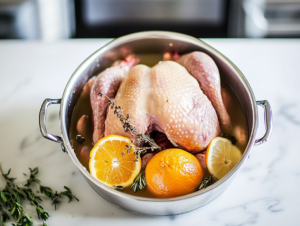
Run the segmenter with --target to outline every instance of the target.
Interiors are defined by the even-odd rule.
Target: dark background
[[[179,32],[201,38],[300,38],[300,0],[0,0],[0,39],[40,39],[48,41],[70,38],[115,38],[130,33],[151,30],[161,30]]]
[[[225,0],[217,1],[216,2],[222,2],[218,4],[204,4],[208,1],[190,1],[185,4],[196,5],[193,7],[200,7],[204,5],[210,10],[215,10],[209,8],[216,6],[220,8],[216,11],[220,11],[218,21],[214,22],[204,18],[197,18],[197,15],[188,21],[184,21],[183,18],[175,19],[169,19],[171,12],[168,13],[168,7],[163,4],[158,4],[157,1],[152,4],[146,4],[142,2],[144,4],[135,4],[142,1],[128,1],[131,3],[122,4],[124,10],[135,13],[135,7],[139,7],[140,11],[144,8],[152,8],[155,3],[156,7],[165,10],[164,18],[157,18],[155,11],[153,9],[153,18],[149,19],[148,18],[144,19],[140,17],[136,17],[131,19],[117,19],[105,22],[106,23],[90,24],[86,18],[88,12],[87,1],[83,0],[75,0],[76,30],[74,37],[79,38],[101,37],[106,38],[122,36],[129,33],[151,30],[161,30],[178,32],[194,36],[195,37],[203,37],[220,38],[229,37],[228,31],[229,23],[229,5],[234,1]],[[101,3],[95,4],[94,2],[94,7],[98,7],[101,8]],[[113,4],[111,4],[106,8],[113,8]],[[115,5],[116,9],[120,7],[119,5]],[[120,3],[119,0],[116,4]],[[168,3],[172,5],[173,3]],[[144,5],[147,6],[140,7]]]

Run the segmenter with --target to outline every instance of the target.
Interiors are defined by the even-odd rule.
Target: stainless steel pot
[[[60,143],[63,151],[68,153],[71,159],[95,191],[108,201],[126,210],[151,215],[169,215],[178,214],[190,211],[205,205],[213,200],[217,197],[228,187],[235,176],[238,170],[247,158],[253,146],[266,142],[271,133],[272,125],[272,113],[268,100],[256,101],[250,86],[242,73],[230,60],[213,48],[200,40],[186,35],[170,32],[154,31],[130,34],[114,40],[94,53],[81,64],[72,75],[63,93],[62,99],[46,99],[42,105],[39,118],[41,132],[44,138]],[[187,195],[175,198],[163,199],[146,198],[133,196],[117,191],[106,186],[91,176],[89,172],[84,168],[77,158],[71,146],[69,136],[69,131],[72,113],[83,86],[89,78],[109,66],[112,62],[125,56],[131,53],[139,54],[144,53],[163,53],[167,51],[176,52],[180,54],[195,51],[202,51],[210,55],[216,63],[220,72],[222,82],[226,82],[238,98],[246,114],[249,130],[249,141],[242,157],[236,166],[224,177],[209,187]],[[48,133],[45,125],[47,109],[50,104],[60,104],[60,117],[61,137]],[[266,131],[263,137],[259,139],[255,139],[258,124],[257,105],[261,105],[264,109],[265,125]]]

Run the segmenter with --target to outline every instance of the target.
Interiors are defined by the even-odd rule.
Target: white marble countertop
[[[40,171],[38,176],[44,185],[52,187],[57,190],[62,190],[64,185],[69,186],[81,202],[62,203],[55,212],[49,201],[42,204],[51,216],[47,222],[48,225],[87,225],[150,225],[210,225],[223,226],[272,225],[300,225],[300,136],[300,39],[271,40],[205,39],[206,42],[214,47],[224,54],[236,64],[246,76],[253,90],[257,100],[267,99],[272,106],[274,119],[273,132],[270,139],[267,143],[254,147],[250,157],[240,169],[231,186],[219,197],[207,205],[191,212],[179,215],[166,217],[155,217],[138,215],[127,212],[109,203],[100,197],[88,184],[72,162],[67,154],[62,153],[60,145],[42,138],[38,124],[38,116],[41,104],[45,98],[61,98],[65,86],[69,78],[78,65],[89,55],[110,40],[74,40],[51,43],[12,41],[0,41],[0,148],[0,162],[5,172],[12,167],[11,175],[18,178],[18,182],[23,182],[26,178],[21,174],[28,171],[28,167],[39,167]],[[47,129],[54,134],[59,134],[58,106],[54,105],[49,108]],[[264,130],[262,122],[259,127],[258,139],[262,134]],[[40,225],[39,221],[35,218],[35,225]],[[0,187],[3,188],[3,182],[0,178]],[[34,211],[30,209],[28,204],[29,211],[34,216]],[[263,121],[262,110],[260,120]]]

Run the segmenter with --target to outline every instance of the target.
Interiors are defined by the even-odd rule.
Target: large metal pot
[[[253,146],[267,141],[272,129],[272,115],[270,106],[268,101],[256,101],[250,86],[241,71],[228,59],[216,50],[200,40],[186,35],[171,32],[153,31],[132,34],[118,38],[114,40],[94,53],[81,64],[72,75],[63,93],[62,99],[46,99],[42,105],[39,119],[41,132],[44,137],[50,140],[60,143],[63,150],[68,153],[71,159],[89,183],[104,199],[129,211],[152,215],[170,215],[182,213],[190,211],[205,205],[213,200],[217,197],[228,187],[235,176],[238,170],[247,158]],[[91,176],[91,175],[82,165],[77,158],[70,144],[69,133],[70,123],[73,110],[82,88],[89,78],[109,66],[112,62],[125,56],[131,53],[163,53],[167,51],[176,52],[180,54],[195,51],[203,51],[212,57],[216,63],[219,69],[222,82],[226,82],[238,98],[246,114],[249,130],[249,141],[242,157],[236,166],[224,177],[209,187],[187,195],[175,198],[163,199],[146,198],[133,196],[117,191],[106,186]],[[45,126],[47,107],[51,104],[60,104],[60,117],[61,137],[48,133]],[[259,139],[255,139],[258,124],[257,105],[264,107],[265,126],[266,130],[265,135]]]

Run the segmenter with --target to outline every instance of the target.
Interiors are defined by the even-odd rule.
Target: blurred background
[[[164,30],[185,33],[200,38],[281,38],[295,38],[300,37],[300,0],[0,0],[0,39],[38,39],[49,41],[72,38],[115,38],[129,33],[148,30]]]

